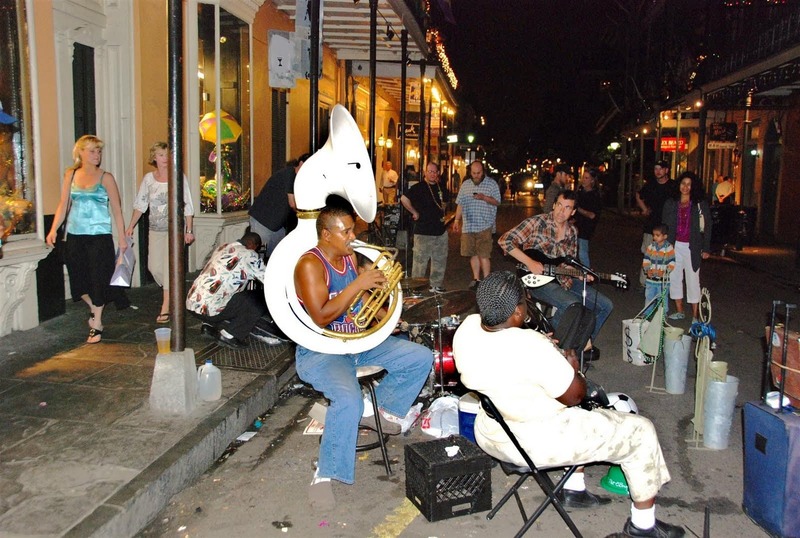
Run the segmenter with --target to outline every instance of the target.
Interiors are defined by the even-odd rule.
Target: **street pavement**
[[[396,536],[423,537],[514,535],[522,520],[512,502],[489,522],[484,512],[430,523],[405,499],[404,445],[432,439],[415,428],[409,435],[392,438],[389,448],[395,474],[386,477],[379,451],[358,454],[355,486],[334,485],[338,507],[327,513],[313,513],[305,499],[318,448],[318,436],[303,435],[310,407],[322,398],[294,378],[291,348],[268,350],[276,359],[266,368],[223,368],[223,397],[219,402],[201,403],[191,415],[164,417],[149,410],[148,397],[155,356],[154,330],[160,291],[151,285],[129,291],[135,308],[107,312],[102,344],[86,345],[86,307],[70,303],[66,314],[30,330],[0,338],[0,496],[0,536]],[[643,306],[643,293],[636,289],[641,225],[635,217],[607,210],[591,246],[592,263],[598,271],[627,273],[632,283],[628,292],[601,286],[616,306],[597,343],[603,357],[586,374],[610,391],[626,392],[656,425],[672,477],[659,496],[657,517],[687,527],[689,536],[703,534],[704,509],[711,512],[711,536],[765,536],[742,512],[742,403],[759,398],[763,352],[763,327],[773,299],[797,302],[799,280],[792,249],[753,246],[705,261],[702,270],[702,283],[709,288],[717,340],[715,359],[729,362],[729,373],[741,379],[728,449],[707,451],[691,439],[695,373],[691,362],[685,395],[669,395],[648,391],[653,367],[632,365],[623,361],[622,320],[633,317]],[[629,500],[616,496],[611,506],[572,514],[585,536],[606,536],[620,531],[629,511]],[[467,260],[458,254],[458,235],[452,234],[445,287],[449,290],[465,289],[471,279]],[[230,356],[199,335],[199,324],[188,316],[186,341],[197,357],[223,362]],[[525,195],[515,204],[503,203],[497,225],[500,233],[538,209]],[[553,510],[549,508],[529,535],[564,536],[569,534]],[[492,472],[493,500],[497,500],[511,483],[497,466]],[[587,468],[587,486],[596,493],[608,466],[598,465]],[[513,268],[496,247],[493,257],[493,269]],[[243,431],[257,432],[250,441],[230,443]],[[656,366],[655,386],[664,387],[663,366]],[[541,494],[531,485],[524,493],[531,501]],[[689,321],[674,324],[688,329]],[[253,341],[253,351],[264,350]]]

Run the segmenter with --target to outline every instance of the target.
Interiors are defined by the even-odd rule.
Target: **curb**
[[[259,375],[220,408],[205,419],[189,433],[78,523],[62,535],[68,538],[133,536],[148,524],[167,504],[170,498],[182,490],[214,464],[230,443],[234,440],[261,414],[275,405],[281,390],[296,373],[293,364],[278,376],[272,375]]]

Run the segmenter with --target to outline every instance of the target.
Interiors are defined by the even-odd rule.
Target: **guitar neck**
[[[548,276],[559,276],[582,277],[584,276],[584,272],[575,268],[550,265],[545,265],[545,269],[544,274]],[[607,273],[593,272],[602,280],[613,280],[613,275]]]

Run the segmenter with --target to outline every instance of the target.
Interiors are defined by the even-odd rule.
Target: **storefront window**
[[[0,35],[8,36],[4,46],[0,48],[0,134],[0,240],[5,241],[36,232],[36,222],[34,204],[35,196],[30,121],[28,63],[26,56],[25,14],[24,0],[0,0]]]
[[[200,134],[200,178],[201,208],[204,213],[222,213],[248,209],[251,193],[250,120],[250,70],[249,25],[217,5],[198,4],[198,71],[199,105],[198,118]]]

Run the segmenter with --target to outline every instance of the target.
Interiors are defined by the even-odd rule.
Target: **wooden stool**
[[[389,436],[383,434],[380,418],[379,409],[374,387],[374,382],[378,380],[385,372],[384,368],[379,366],[360,366],[356,368],[356,374],[360,385],[368,390],[372,404],[377,431],[378,440],[367,444],[357,444],[356,448],[356,452],[371,450],[380,446],[387,475],[392,475],[392,472],[386,446],[386,442]],[[372,429],[360,425],[358,429]]]

